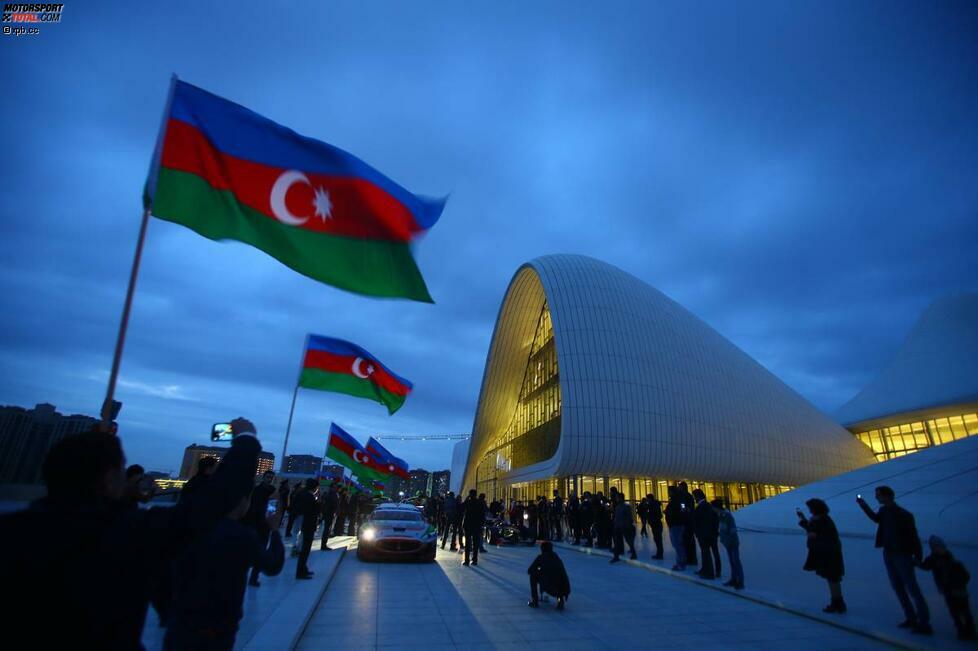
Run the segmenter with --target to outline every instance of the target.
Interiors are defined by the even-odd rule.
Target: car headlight
[[[376,536],[376,530],[372,528],[364,529],[361,536],[364,541],[371,541],[375,540]]]

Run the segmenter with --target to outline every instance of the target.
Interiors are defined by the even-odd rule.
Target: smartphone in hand
[[[211,440],[215,442],[227,442],[232,440],[234,436],[234,433],[232,429],[231,423],[215,423],[212,427]]]

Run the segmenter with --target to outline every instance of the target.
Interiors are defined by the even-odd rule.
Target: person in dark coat
[[[593,547],[594,541],[594,515],[595,511],[593,505],[594,498],[589,491],[585,491],[582,496],[579,514],[580,526],[582,534],[586,539],[585,546],[589,547]]]
[[[288,509],[288,516],[285,537],[286,539],[291,538],[294,524],[297,516],[295,508],[295,499],[297,496],[303,489],[301,482],[297,482],[293,488],[290,495]]]
[[[550,540],[550,516],[548,500],[543,496],[539,496],[537,503],[537,530],[536,535],[538,540]]]
[[[831,603],[822,610],[827,613],[845,613],[847,609],[841,590],[841,582],[844,575],[844,563],[841,542],[834,522],[829,516],[829,508],[822,499],[814,498],[807,501],[806,504],[812,517],[808,520],[800,510],[796,511],[800,525],[807,533],[807,543],[808,553],[803,569],[807,571],[813,571],[828,582],[831,598]]]
[[[582,537],[580,511],[580,501],[574,490],[571,490],[567,503],[566,509],[567,513],[568,525],[574,538],[573,545],[580,545]]]
[[[481,541],[482,531],[485,521],[487,508],[484,501],[479,498],[475,489],[471,489],[462,507],[462,526],[465,536],[465,545],[463,566],[477,565]]]
[[[302,517],[301,529],[302,543],[298,559],[296,574],[296,579],[312,579],[313,573],[309,569],[307,564],[312,544],[318,525],[318,520],[321,509],[317,497],[319,489],[319,482],[314,478],[310,478],[305,481],[302,491],[295,496],[295,506],[297,517]]]
[[[609,563],[620,562],[620,556],[624,551],[626,541],[630,551],[630,557],[633,561],[638,558],[634,547],[635,533],[634,520],[631,507],[620,493],[613,494],[614,505],[613,534],[614,540],[613,557]]]
[[[277,495],[275,525],[274,529],[279,529],[282,525],[284,519],[289,510],[291,494],[291,488],[288,479],[282,479],[278,488]]]
[[[678,486],[669,486],[667,490],[669,499],[665,511],[665,522],[669,529],[670,540],[676,555],[676,560],[672,568],[676,571],[685,571],[687,559],[686,557],[685,532],[690,515],[686,510],[685,504],[681,498]]]
[[[457,522],[458,509],[458,505],[453,491],[449,491],[446,496],[443,504],[445,525],[442,535],[441,548],[444,550],[448,540],[449,532],[451,532],[451,540],[450,551],[457,551],[458,521]]]
[[[706,499],[705,493],[700,489],[695,489],[692,494],[697,503],[693,515],[693,527],[695,536],[700,546],[702,563],[698,575],[705,579],[716,579],[720,574],[720,562],[718,547],[719,523],[719,517],[714,509]]]
[[[329,551],[328,540],[333,529],[333,522],[337,512],[339,503],[339,497],[336,483],[332,481],[327,491],[321,498],[321,503],[323,527],[320,550],[323,551]]]
[[[553,550],[553,543],[546,541],[541,543],[540,548],[541,552],[530,565],[527,571],[530,578],[531,599],[527,605],[536,609],[539,605],[539,591],[554,596],[557,600],[557,610],[563,610],[571,591],[569,579],[563,564],[559,557]]]
[[[553,498],[550,509],[553,538],[559,542],[563,542],[563,529],[564,507],[564,502],[558,491],[554,489],[553,494]]]
[[[658,560],[663,559],[663,525],[662,520],[663,516],[661,503],[654,494],[647,495],[648,513],[648,518],[653,539],[656,546],[656,552],[651,558]]]
[[[252,491],[248,511],[242,519],[242,524],[251,527],[259,538],[262,548],[267,547],[270,531],[268,524],[268,506],[270,498],[276,492],[273,484],[274,478],[274,472],[269,470],[264,473],[261,481]],[[249,586],[260,587],[258,579],[260,568],[256,566],[252,570],[249,582]]]
[[[218,458],[211,456],[205,456],[198,459],[197,472],[183,485],[178,501],[182,501],[191,495],[198,489],[207,483],[215,471],[218,464]]]
[[[638,515],[641,523],[641,528],[638,534],[643,538],[648,538],[648,518],[649,506],[647,498],[642,498],[639,503],[636,509]]]
[[[681,481],[678,485],[681,500],[685,507],[685,513],[689,516],[688,526],[684,530],[684,541],[687,564],[694,566],[698,564],[697,558],[695,532],[693,525],[692,517],[695,507],[695,501],[689,491],[686,481]]]
[[[180,651],[188,649],[203,651],[232,651],[243,611],[242,607],[245,591],[245,580],[250,566],[270,576],[278,575],[284,563],[284,548],[279,533],[266,524],[270,534],[270,543],[266,549],[254,527],[237,521],[247,516],[251,500],[246,497],[228,516],[217,523],[208,534],[193,542],[174,564],[173,581],[174,605],[169,616],[163,651]]]
[[[739,590],[744,589],[744,575],[739,553],[739,538],[735,520],[731,512],[725,508],[722,500],[718,498],[712,501],[711,505],[717,513],[719,520],[719,539],[727,551],[731,569],[731,579],[723,584]],[[721,573],[717,571],[717,578]]]
[[[874,495],[881,506],[877,513],[872,510],[861,496],[857,496],[857,503],[867,516],[878,525],[875,546],[883,549],[883,559],[891,585],[904,611],[905,619],[898,627],[911,628],[914,633],[925,635],[932,634],[929,609],[917,582],[914,567],[923,558],[922,547],[913,515],[895,503],[895,492],[888,486],[878,486]]]
[[[956,626],[958,640],[976,640],[976,628],[969,602],[967,587],[970,576],[964,565],[953,556],[942,539],[933,535],[929,539],[931,553],[919,565],[920,569],[932,572],[938,592],[944,596],[952,619]]]
[[[340,487],[338,491],[338,503],[333,533],[334,536],[340,536],[344,534],[344,524],[348,513],[351,496],[345,487]]]
[[[231,421],[235,438],[210,480],[172,507],[133,509],[120,501],[124,487],[125,456],[118,436],[100,431],[71,435],[54,444],[41,467],[47,495],[23,510],[0,516],[0,585],[18,597],[4,603],[4,617],[29,631],[31,648],[44,649],[138,650],[156,577],[198,538],[208,532],[250,493],[261,449],[252,424],[243,418]],[[45,606],[57,601],[57,613]]]

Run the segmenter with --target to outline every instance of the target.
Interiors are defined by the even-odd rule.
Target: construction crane
[[[443,435],[378,435],[373,438],[380,440],[416,441],[464,440],[470,438],[469,434],[447,434]]]

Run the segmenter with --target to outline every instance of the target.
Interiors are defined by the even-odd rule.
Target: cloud
[[[22,404],[51,400],[65,410],[96,413],[101,402],[138,227],[141,191],[171,71],[291,127],[353,152],[415,192],[451,196],[443,218],[417,247],[417,259],[436,301],[435,306],[357,297],[310,281],[244,244],[211,242],[175,224],[151,220],[122,367],[120,424],[129,456],[148,467],[177,468],[184,445],[203,442],[212,423],[240,414],[254,416],[268,447],[279,455],[305,333],[314,332],[355,340],[416,384],[416,391],[394,418],[374,403],[328,394],[300,391],[289,449],[318,455],[329,420],[336,420],[362,438],[374,433],[457,433],[470,429],[494,322],[508,283],[520,264],[542,254],[567,252],[591,255],[627,270],[682,303],[825,410],[843,403],[882,365],[928,302],[948,292],[977,288],[978,194],[971,177],[978,164],[977,11],[968,3],[883,9],[867,4],[840,12],[818,3],[715,6],[705,13],[680,2],[603,7],[592,3],[499,3],[483,14],[468,6],[327,4],[269,16],[257,2],[240,2],[232,13],[207,5],[161,6],[104,2],[77,13],[31,42],[5,43],[0,172],[6,183],[0,198],[0,401]],[[392,442],[392,450],[418,466],[447,467],[451,444]]]

